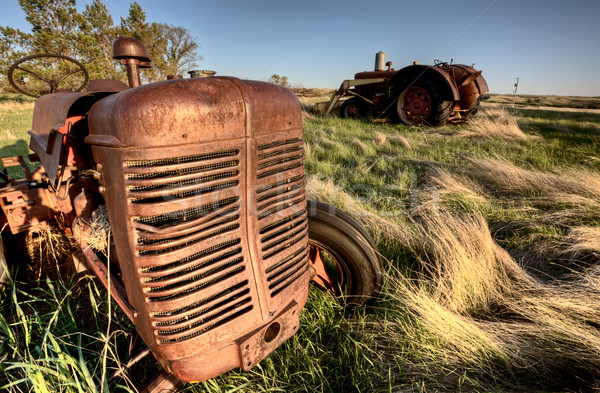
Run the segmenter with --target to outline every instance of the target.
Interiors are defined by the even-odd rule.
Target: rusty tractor
[[[53,225],[75,239],[74,263],[96,276],[131,321],[148,348],[133,360],[151,352],[164,371],[147,383],[144,392],[175,391],[183,383],[207,380],[234,368],[251,369],[299,329],[299,315],[307,299],[309,281],[358,305],[376,296],[382,281],[382,265],[371,238],[355,221],[335,207],[306,199],[301,103],[289,90],[269,83],[241,80],[233,77],[179,78],[142,85],[139,69],[152,66],[148,53],[139,41],[123,37],[114,43],[114,58],[126,67],[129,84],[113,80],[92,80],[86,88],[75,83],[75,92],[59,88],[61,83],[76,73],[88,77],[83,64],[60,56],[60,62],[72,62],[74,69],[52,80],[26,63],[32,56],[15,63],[9,71],[9,81],[20,92],[35,96],[18,72],[29,73],[29,81],[38,77],[48,83],[48,94],[40,95],[35,104],[29,145],[34,155],[4,158],[0,191],[4,244],[10,260],[11,236],[27,236],[43,226]],[[107,212],[111,235],[107,254],[89,247],[88,240],[93,220],[102,210]],[[26,179],[12,178],[5,168],[21,166]],[[11,267],[0,264],[0,277],[4,277]],[[40,165],[33,171],[26,161]]]
[[[480,72],[469,66],[436,61],[435,65],[421,65],[416,62],[399,70],[393,70],[391,62],[385,62],[385,52],[377,52],[374,71],[366,71],[355,74],[354,80],[344,80],[327,105],[324,113],[332,113],[341,97],[351,97],[341,103],[340,114],[342,118],[354,118],[363,117],[371,114],[376,117],[388,116],[392,123],[403,123],[410,126],[425,126],[438,127],[450,123],[465,122],[472,118],[478,110],[481,95],[488,91],[487,83]]]

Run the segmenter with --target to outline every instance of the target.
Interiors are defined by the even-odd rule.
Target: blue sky
[[[204,58],[199,68],[216,70],[218,74],[266,81],[271,74],[286,75],[292,84],[307,87],[337,88],[343,79],[351,79],[356,72],[373,69],[376,52],[383,50],[396,69],[417,60],[422,64],[432,64],[434,59],[466,64],[475,63],[475,68],[481,69],[493,93],[512,93],[515,78],[520,78],[519,93],[565,95],[600,96],[600,0],[519,0],[390,1],[318,0],[289,1],[259,0],[248,1],[220,0],[138,0],[149,20],[187,27],[201,45],[199,52]],[[30,31],[16,0],[0,0],[0,25],[16,27]],[[127,16],[130,1],[104,0],[116,23]],[[82,10],[89,1],[78,0],[78,8]]]

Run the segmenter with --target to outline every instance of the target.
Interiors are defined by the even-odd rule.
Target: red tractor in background
[[[340,99],[347,96],[351,97],[341,104],[340,115],[344,118],[356,118],[371,115],[377,117],[388,116],[393,123],[401,123],[411,126],[423,126],[438,127],[450,123],[465,122],[472,118],[478,110],[481,95],[488,92],[488,86],[480,71],[466,65],[438,62],[434,65],[421,65],[416,62],[399,70],[393,70],[391,62],[385,62],[385,52],[377,52],[374,71],[366,71],[355,74],[354,79],[344,81],[326,106],[325,113],[331,113]]]

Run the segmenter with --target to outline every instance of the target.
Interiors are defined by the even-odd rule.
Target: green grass
[[[0,157],[25,156],[32,153],[29,149],[29,136],[27,132],[31,127],[33,116],[33,103],[29,100],[16,95],[5,94],[0,96]],[[24,178],[24,173],[20,168],[12,167],[7,169],[10,177],[17,178]],[[19,101],[4,101],[3,98],[7,96],[11,98],[20,97]],[[5,168],[0,165],[0,170]]]
[[[31,97],[21,94],[4,93],[0,94],[0,103],[34,103],[36,99],[36,98]]]
[[[250,372],[232,371],[212,380],[186,387],[190,392],[384,392],[413,391],[591,391],[598,388],[600,364],[600,267],[600,114],[526,109],[499,113],[490,107],[487,114],[479,114],[473,124],[430,129],[305,115],[305,150],[309,197],[332,203],[349,212],[370,231],[385,259],[387,279],[380,299],[369,308],[353,309],[314,289],[301,317],[300,331]],[[20,276],[22,281],[3,293],[0,321],[0,356],[3,360],[0,390],[12,392],[60,392],[107,391],[105,376],[127,361],[132,327],[112,302],[110,310],[105,294],[90,277],[70,275],[63,262],[49,261],[60,265],[63,275],[46,279],[36,262]],[[25,140],[32,109],[6,108],[1,113],[5,149],[13,141]],[[132,386],[158,370],[148,360],[111,384],[110,391],[131,391]]]
[[[589,109],[600,109],[600,97],[588,97],[566,96],[551,96],[529,95],[517,95],[516,100],[517,105],[543,106],[556,107],[563,107]],[[486,94],[482,99],[483,102],[506,104],[513,104],[515,101],[514,95],[500,94]]]

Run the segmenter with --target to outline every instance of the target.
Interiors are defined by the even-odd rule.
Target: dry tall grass
[[[24,102],[9,101],[5,102],[0,102],[0,111],[9,110],[33,109],[35,104],[36,103],[32,101],[28,102]]]
[[[402,135],[398,134],[395,135],[389,138],[389,142],[394,145],[401,146],[407,149],[411,149],[411,144],[409,140],[407,138]]]
[[[477,159],[471,160],[474,166],[466,171],[468,176],[475,179],[487,188],[491,193],[500,194],[523,195],[523,193],[537,193],[556,196],[557,201],[562,201],[566,195],[572,195],[578,197],[590,198],[594,200],[600,200],[600,174],[581,168],[575,168],[558,173],[543,172],[534,170],[523,169],[503,159]]]
[[[444,390],[462,389],[464,383],[473,388],[498,385],[498,389],[594,389],[600,362],[600,269],[591,269],[567,282],[556,281],[542,282],[532,276],[521,266],[528,261],[518,262],[494,240],[486,221],[480,213],[457,215],[436,204],[437,197],[421,195],[421,207],[401,216],[384,218],[367,210],[365,206],[328,181],[313,178],[308,181],[309,196],[343,207],[372,232],[380,241],[408,252],[416,263],[411,272],[397,270],[389,275],[384,292],[384,304],[388,304],[385,322],[372,321],[372,333],[381,347],[384,367],[398,367],[394,383],[414,383],[420,381]],[[472,179],[437,170],[430,173],[430,181],[438,187],[441,198],[450,194],[463,194],[483,203],[494,196],[482,191],[478,183],[482,179],[476,176]],[[548,191],[569,180],[567,176],[549,174],[531,185],[529,177],[502,177],[495,182],[503,191]],[[564,247],[565,253],[596,252],[599,244],[597,228],[574,228]],[[529,174],[509,165],[501,165],[518,175]],[[577,189],[589,195],[592,190],[580,184]],[[488,169],[494,165],[480,165]]]
[[[469,123],[468,128],[458,133],[459,136],[470,137],[504,139],[527,139],[528,137],[520,128],[517,122],[518,118],[507,110],[502,108],[487,108]]]
[[[424,361],[442,362],[441,367],[454,375],[468,374],[491,381],[496,378],[506,381],[514,378],[518,388],[532,387],[589,388],[594,382],[595,370],[600,369],[600,305],[596,298],[598,291],[586,281],[574,281],[567,284],[543,284],[527,274],[506,251],[493,241],[484,219],[480,216],[460,217],[448,212],[434,215],[424,216],[415,225],[418,247],[412,249],[424,268],[414,281],[398,274],[394,279],[392,298],[404,304],[413,316],[414,325],[399,324],[387,327],[396,334],[398,339],[404,336],[415,342],[415,358],[421,361],[412,366],[422,370]],[[456,377],[451,376],[441,383],[447,387],[457,383]]]
[[[582,226],[571,228],[568,234],[563,241],[564,246],[563,253],[573,259],[593,257],[597,260],[600,259],[600,227],[596,226]]]
[[[100,205],[92,214],[92,220],[89,225],[90,229],[89,233],[86,237],[85,240],[89,247],[94,250],[107,255],[110,242],[110,234],[111,230],[106,205]]]

